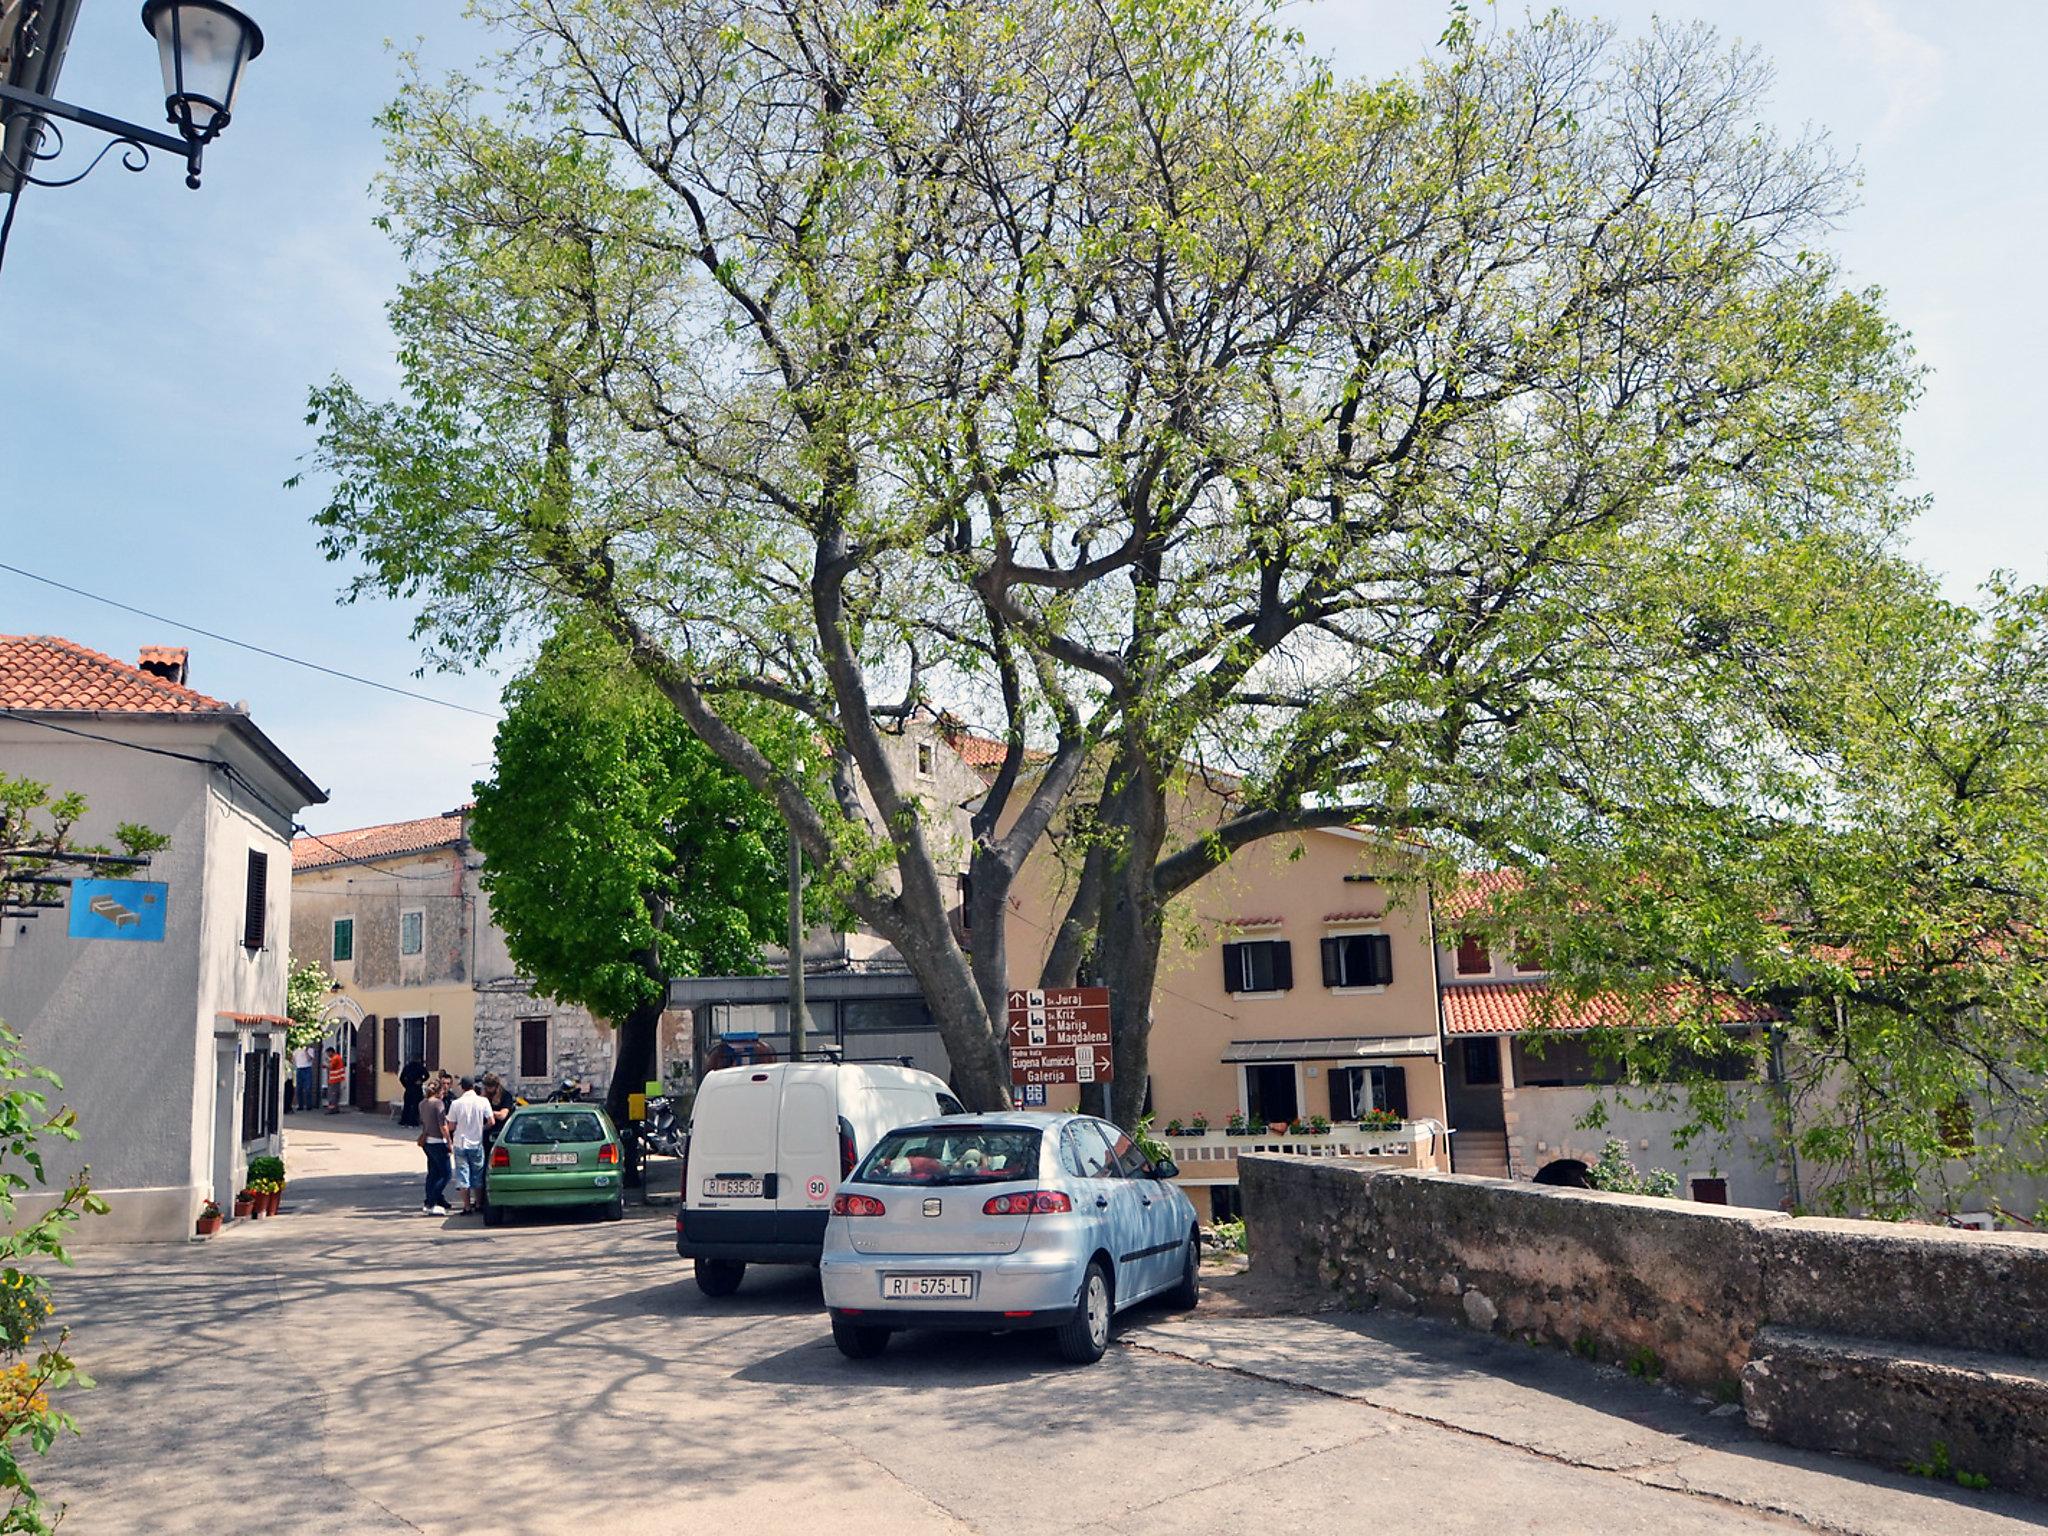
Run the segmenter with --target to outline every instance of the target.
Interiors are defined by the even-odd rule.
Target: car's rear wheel
[[[739,1288],[747,1266],[743,1261],[716,1259],[698,1259],[693,1262],[696,1283],[704,1295],[715,1298],[729,1296]]]
[[[618,1221],[623,1218],[624,1210],[624,1204],[623,1193],[613,1196],[603,1209],[603,1218],[607,1221]]]
[[[506,1214],[505,1207],[498,1203],[488,1203],[483,1208],[484,1221],[487,1226],[498,1227],[504,1224]]]
[[[833,1341],[842,1354],[852,1360],[867,1360],[881,1355],[887,1347],[890,1330],[882,1327],[857,1325],[835,1318],[832,1322]]]
[[[1107,1348],[1113,1304],[1109,1278],[1106,1270],[1099,1260],[1091,1262],[1080,1289],[1079,1303],[1073,1318],[1055,1329],[1055,1341],[1061,1357],[1072,1363],[1091,1364],[1099,1360]]]
[[[1190,1234],[1180,1280],[1166,1295],[1168,1307],[1178,1310],[1192,1310],[1198,1306],[1200,1293],[1199,1276],[1200,1234],[1198,1228]]]

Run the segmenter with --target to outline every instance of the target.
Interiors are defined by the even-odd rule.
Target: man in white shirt
[[[294,1087],[293,1107],[295,1111],[304,1112],[315,1108],[318,1096],[316,1073],[318,1054],[314,1045],[309,1043],[298,1048],[292,1055],[294,1074]]]
[[[465,1077],[460,1081],[461,1093],[447,1109],[447,1134],[450,1141],[456,1186],[462,1191],[464,1214],[480,1208],[484,1177],[484,1133],[495,1113],[489,1101],[477,1092],[473,1078]]]

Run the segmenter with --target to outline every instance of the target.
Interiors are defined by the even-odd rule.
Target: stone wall
[[[1797,1218],[1774,1212],[1269,1155],[1241,1157],[1238,1174],[1256,1271],[1337,1294],[1353,1306],[1395,1305],[1538,1341],[1713,1391],[1740,1388],[1751,1423],[1777,1438],[1894,1463],[1942,1457],[2004,1485],[2048,1496],[2048,1235],[1971,1233],[1885,1223]]]
[[[545,1096],[564,1077],[588,1082],[601,1094],[609,1084],[615,1055],[611,1026],[594,1018],[586,1009],[533,994],[515,985],[502,985],[476,989],[475,1052],[477,1073],[497,1072],[515,1094],[528,1097]],[[540,1017],[549,1020],[549,1071],[543,1076],[523,1076],[518,1073],[520,1021]]]

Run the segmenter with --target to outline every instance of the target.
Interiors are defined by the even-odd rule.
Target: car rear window
[[[542,1110],[524,1112],[510,1119],[501,1138],[504,1142],[521,1145],[566,1142],[587,1143],[607,1140],[598,1115],[586,1110]]]
[[[1040,1132],[1034,1128],[967,1126],[893,1130],[877,1144],[854,1177],[860,1182],[899,1185],[944,1185],[1014,1181],[1038,1177]]]

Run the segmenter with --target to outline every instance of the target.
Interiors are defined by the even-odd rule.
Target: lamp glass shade
[[[262,50],[262,34],[252,21],[218,0],[148,0],[142,18],[158,41],[168,115],[189,137],[205,143],[226,126],[232,111],[245,63]]]

